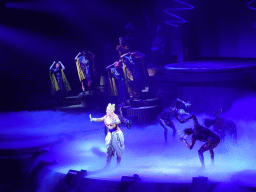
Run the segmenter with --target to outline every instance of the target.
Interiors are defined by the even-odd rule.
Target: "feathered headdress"
[[[113,111],[114,113],[115,109],[115,104],[113,104],[109,103],[107,107],[107,109],[109,109]]]

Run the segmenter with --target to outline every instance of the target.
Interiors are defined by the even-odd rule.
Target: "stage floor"
[[[157,123],[151,125],[142,127],[134,126],[131,129],[123,128],[123,132],[125,137],[125,150],[120,167],[116,167],[116,157],[113,158],[109,168],[105,168],[106,158],[106,151],[104,139],[104,123],[89,122],[89,113],[67,113],[55,111],[47,111],[0,113],[2,127],[0,131],[1,138],[0,147],[1,151],[15,149],[17,153],[23,149],[42,148],[47,152],[38,155],[32,166],[32,168],[40,161],[52,162],[56,161],[57,163],[51,166],[51,170],[58,173],[67,174],[70,169],[79,171],[82,169],[88,171],[87,178],[116,181],[120,181],[122,176],[132,176],[137,173],[144,182],[151,182],[192,183],[192,177],[204,176],[208,177],[211,182],[223,182],[234,183],[249,186],[256,187],[256,161],[255,146],[256,126],[255,114],[251,112],[251,107],[256,105],[256,96],[248,96],[235,103],[230,111],[223,115],[237,124],[238,134],[238,144],[234,145],[227,141],[219,145],[215,151],[215,167],[210,166],[210,157],[209,152],[205,153],[206,170],[200,169],[200,163],[197,152],[202,143],[198,141],[191,151],[177,138],[172,140],[172,130],[169,130],[168,144],[164,143],[163,128]],[[182,124],[180,124],[174,119],[179,135],[184,128],[192,127],[192,121]],[[202,118],[209,117],[204,114],[197,114],[200,123],[202,123]],[[103,114],[93,112],[92,117],[101,117]]]

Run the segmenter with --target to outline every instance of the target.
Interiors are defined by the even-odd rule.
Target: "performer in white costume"
[[[109,103],[106,110],[106,115],[101,118],[93,118],[92,119],[91,114],[89,116],[91,121],[99,122],[103,122],[103,120],[105,124],[108,129],[108,132],[105,139],[105,143],[107,148],[107,165],[109,165],[111,161],[112,156],[114,156],[116,152],[117,158],[117,164],[119,165],[121,161],[121,158],[123,154],[124,148],[124,137],[122,132],[120,129],[119,125],[121,122],[118,116],[114,113],[115,109],[115,104],[111,104]]]

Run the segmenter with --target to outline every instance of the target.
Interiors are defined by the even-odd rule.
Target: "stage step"
[[[84,112],[88,109],[81,104],[77,104],[79,105],[73,105],[62,107],[57,108],[57,110],[65,112]]]
[[[131,106],[134,107],[139,107],[150,106],[161,105],[161,100],[158,98],[153,98],[151,99],[139,100],[135,100],[131,101]]]
[[[159,115],[161,109],[160,105],[153,105],[155,106],[150,106],[136,107],[132,107],[126,106],[123,108],[123,112],[124,116],[133,116],[137,117],[134,123],[136,123],[140,125],[147,124],[152,122],[156,120],[158,115]]]
[[[81,104],[81,102],[78,96],[68,96],[70,97],[66,97],[66,101],[65,102],[67,106],[72,105],[77,105]]]

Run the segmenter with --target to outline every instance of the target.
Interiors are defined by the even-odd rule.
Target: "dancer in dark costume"
[[[65,102],[65,97],[67,93],[67,92],[71,90],[71,88],[67,79],[64,72],[65,67],[64,66],[60,61],[56,63],[55,60],[52,65],[51,65],[49,69],[49,73],[51,81],[51,92],[55,99],[57,106],[62,106]]]
[[[130,89],[130,97],[134,98],[141,99],[141,92],[148,92],[149,88],[149,77],[147,69],[145,65],[144,59],[145,55],[136,51],[137,52],[130,52],[123,55],[121,57],[123,60],[123,67],[125,67],[129,73],[127,73],[126,77],[126,81]]]
[[[133,122],[129,119],[128,119],[125,117],[124,116],[122,111],[124,104],[122,103],[123,104],[119,104],[119,118],[121,122],[121,127],[123,125],[129,129],[131,129],[132,123]]]
[[[189,102],[185,102],[177,98],[171,106],[167,108],[163,111],[162,111],[158,117],[158,121],[163,128],[164,128],[164,132],[165,142],[167,142],[168,127],[172,128],[173,130],[173,138],[175,138],[177,132],[174,124],[172,121],[175,117],[180,123],[181,121],[181,115],[189,115],[189,113],[187,113],[182,109],[178,109],[177,107],[177,103],[179,102],[183,103],[186,107],[188,107],[192,104]]]
[[[196,140],[198,140],[202,142],[205,142],[205,144],[201,146],[201,147],[198,151],[199,158],[202,166],[204,168],[205,166],[203,153],[208,150],[209,150],[211,157],[211,162],[213,166],[214,164],[214,153],[213,149],[219,145],[220,140],[219,136],[209,129],[204,127],[199,124],[197,119],[195,115],[191,115],[191,116],[187,118],[182,120],[182,122],[186,122],[190,119],[193,119],[194,123],[194,129],[190,128],[185,129],[183,132],[185,135],[185,137],[192,134],[191,143],[191,144],[188,143],[186,139],[187,138],[181,138],[181,139],[186,145],[190,150],[194,147]]]
[[[226,137],[232,138],[230,139],[234,142],[238,141],[237,140],[237,133],[236,124],[232,121],[226,119],[220,116],[221,112],[222,114],[222,109],[219,109],[215,114],[215,119],[209,119],[207,118],[203,119],[204,124],[208,129],[212,124],[213,128],[213,131],[219,135],[221,140],[223,140],[224,141]]]
[[[117,96],[118,104],[125,103],[129,98],[128,90],[126,86],[124,72],[122,66],[122,62],[120,61],[116,61],[116,62],[105,68],[108,69],[108,74],[110,86],[110,92],[112,96]]]
[[[92,82],[93,76],[97,75],[96,74],[96,70],[94,65],[94,61],[95,55],[89,51],[82,51],[82,54],[80,51],[76,57],[75,56],[77,70],[80,82],[81,82],[83,94],[87,89],[88,93],[91,93],[92,89]]]
[[[107,165],[109,165],[111,161],[112,155],[113,157],[116,152],[117,158],[117,164],[119,165],[121,161],[121,157],[122,157],[125,146],[124,143],[124,137],[119,125],[120,125],[121,122],[118,116],[114,113],[115,109],[115,104],[108,104],[106,111],[106,115],[101,118],[92,118],[91,115],[89,115],[90,119],[90,121],[100,122],[104,122],[107,128],[108,128],[108,132],[105,139],[105,142],[107,150]]]

